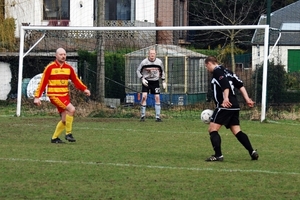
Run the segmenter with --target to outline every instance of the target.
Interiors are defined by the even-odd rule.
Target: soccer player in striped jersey
[[[155,96],[155,106],[156,118],[156,122],[162,122],[160,115],[161,108],[160,101],[160,89],[159,80],[161,77],[163,88],[166,89],[165,75],[163,62],[158,58],[156,58],[156,53],[155,49],[150,49],[148,53],[148,58],[147,58],[142,61],[138,67],[136,72],[139,79],[141,79],[142,85],[142,90],[141,111],[141,116],[140,121],[145,121],[146,106],[146,102],[147,98],[149,92]]]
[[[85,95],[90,96],[90,92],[87,88],[81,81],[78,77],[73,68],[73,67],[66,62],[66,51],[62,48],[58,48],[56,51],[56,59],[47,66],[44,71],[40,82],[35,92],[34,104],[41,105],[41,100],[39,99],[45,90],[46,86],[48,86],[47,90],[47,94],[52,104],[56,106],[59,113],[60,113],[61,119],[58,123],[51,139],[51,143],[64,143],[59,137],[61,133],[65,130],[66,132],[65,139],[70,142],[76,142],[72,134],[72,126],[75,112],[75,108],[70,101],[69,88],[69,80],[71,80],[76,88],[84,92]]]
[[[213,94],[214,101],[216,106],[209,125],[209,132],[211,143],[215,152],[212,156],[206,159],[206,161],[223,161],[223,155],[221,149],[221,138],[218,132],[222,125],[223,125],[233,133],[241,144],[247,149],[252,160],[257,160],[259,156],[256,150],[253,149],[250,141],[247,135],[242,131],[240,127],[239,114],[240,109],[238,101],[235,92],[235,88],[239,90],[244,98],[246,102],[249,107],[254,107],[254,102],[250,99],[242,81],[232,72],[219,65],[217,59],[214,57],[210,56],[205,59],[205,65],[208,71],[212,73],[212,78],[211,83]]]

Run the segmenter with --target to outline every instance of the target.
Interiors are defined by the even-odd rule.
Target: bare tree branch
[[[191,6],[191,18],[195,24],[203,26],[207,26],[244,25],[251,25],[256,24],[261,14],[265,12],[265,5],[266,0],[260,1],[262,0],[204,0],[199,4],[199,0],[191,0],[190,4]],[[250,34],[249,30],[237,30],[213,30],[204,32],[202,31],[197,33],[196,38],[200,38],[200,42],[205,42],[208,44],[210,43],[223,42],[223,47],[230,45],[231,49],[231,58],[232,68],[235,72],[235,62],[234,58],[236,46],[238,44],[243,44],[241,43],[249,44],[251,34]],[[247,37],[249,41],[245,40]]]

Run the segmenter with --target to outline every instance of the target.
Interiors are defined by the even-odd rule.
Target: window
[[[288,68],[288,72],[299,72],[300,68],[299,64],[300,58],[299,60],[300,56],[300,50],[298,49],[287,49],[288,53],[287,58],[288,56],[287,64]]]
[[[131,20],[131,14],[132,10],[131,1],[133,0],[105,0],[105,20]]]
[[[62,20],[60,19],[69,20],[70,18],[70,0],[44,0],[44,4],[43,8],[44,14],[44,20]]]

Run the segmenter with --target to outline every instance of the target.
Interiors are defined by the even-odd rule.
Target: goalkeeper
[[[42,94],[48,85],[47,94],[52,104],[56,106],[59,113],[60,113],[61,119],[58,123],[56,127],[55,131],[51,139],[51,143],[64,143],[59,137],[62,131],[66,130],[65,139],[70,142],[76,142],[72,134],[72,125],[75,111],[75,107],[70,103],[69,88],[68,89],[70,79],[78,90],[83,91],[85,95],[90,96],[90,92],[87,88],[81,81],[76,74],[72,66],[66,62],[66,51],[62,48],[58,48],[56,51],[56,60],[50,63],[44,70],[43,75],[39,84],[35,92],[34,104],[41,105],[41,102],[39,98]]]
[[[159,80],[161,77],[163,88],[166,89],[165,75],[163,63],[159,58],[156,58],[156,53],[155,49],[150,49],[148,53],[148,58],[144,59],[140,64],[137,69],[137,75],[139,79],[140,77],[142,84],[142,90],[141,111],[141,116],[140,121],[145,121],[146,106],[146,102],[148,93],[154,94],[155,98],[155,104],[156,122],[162,122],[161,118],[160,117],[161,106],[160,101],[160,89]]]

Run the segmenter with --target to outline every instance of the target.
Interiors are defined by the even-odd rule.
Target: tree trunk
[[[234,37],[235,39],[234,33],[235,35],[234,31],[235,32],[233,29],[231,34],[230,41],[230,48],[231,60],[232,66],[232,70],[235,74],[236,69],[235,58],[235,44]]]
[[[102,32],[98,32],[97,35],[97,61],[97,85],[96,98],[100,103],[104,103],[105,93],[105,60],[104,58],[105,42]],[[97,11],[97,27],[104,27],[105,13],[105,0],[98,0]]]

